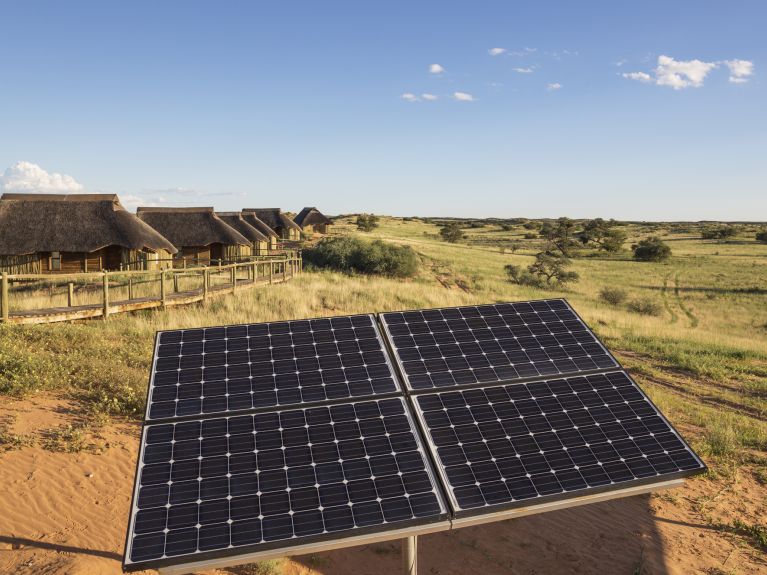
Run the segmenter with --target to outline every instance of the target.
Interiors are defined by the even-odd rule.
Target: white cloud
[[[496,47],[489,50],[488,49],[488,53],[492,56],[498,56],[507,52],[507,49],[503,48]]]
[[[19,161],[5,170],[0,177],[0,192],[33,193],[73,193],[82,192],[84,187],[71,176],[57,173],[49,173],[38,165],[27,161]]]
[[[628,62],[627,61],[626,59],[622,59],[620,60],[615,62],[614,65],[617,67],[621,67]]]
[[[745,83],[753,73],[753,62],[745,60],[738,60],[714,61],[708,62],[696,59],[690,60],[676,60],[671,56],[662,55],[657,58],[657,65],[652,74],[641,72],[622,73],[622,77],[644,83],[653,83],[660,86],[669,86],[675,90],[679,90],[691,87],[702,87],[709,73],[723,64],[727,66],[730,72],[729,81],[733,83]]]
[[[432,74],[440,74],[444,72],[445,72],[445,68],[439,64],[431,64],[429,67],[429,72]]]
[[[508,55],[521,57],[522,56],[528,56],[536,52],[538,48],[532,48],[526,47],[521,50],[510,51],[509,50]]]
[[[415,94],[408,92],[401,94],[401,99],[402,99],[409,102],[415,102],[419,101],[419,99]]]
[[[624,73],[621,75],[625,78],[634,80],[639,81],[643,83],[650,83],[654,82],[653,78],[648,74],[644,72],[633,72],[629,73]]]
[[[463,92],[457,91],[453,93],[453,98],[458,101],[466,101],[470,102],[475,100],[473,96],[473,95]]]
[[[753,62],[745,60],[735,60],[724,61],[724,63],[730,70],[729,82],[734,83],[746,83],[753,74]]]
[[[520,67],[516,67],[512,69],[512,70],[518,73],[525,74],[530,74],[534,72],[534,68],[532,67],[524,67],[526,68]]]
[[[699,60],[679,61],[669,56],[659,55],[657,66],[655,70],[656,82],[659,85],[669,86],[676,90],[691,87],[701,87],[708,73],[719,65],[715,62],[706,62]]]
[[[166,205],[168,203],[166,198],[159,196],[150,199],[146,197],[130,194],[121,194],[119,197],[121,204],[128,209],[135,211],[137,207],[157,207]]]
[[[438,99],[438,96],[434,94],[428,93],[423,93],[421,96],[423,100],[428,101],[434,101]]]
[[[563,87],[562,84],[556,82],[554,83],[549,83],[547,86],[547,90],[550,91],[555,91],[559,90]]]

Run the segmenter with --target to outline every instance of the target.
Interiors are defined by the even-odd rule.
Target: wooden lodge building
[[[169,266],[168,260],[177,250],[171,242],[124,208],[115,194],[25,194],[5,193],[0,198],[0,271],[16,274],[71,273],[127,269],[156,269]]]
[[[328,232],[328,227],[334,223],[315,207],[304,207],[294,219],[294,221],[302,230],[316,233],[325,234]]]
[[[275,231],[270,228],[267,224],[258,218],[254,211],[250,210],[243,210],[241,213],[243,219],[249,224],[266,236],[268,240],[268,247],[270,250],[274,250],[278,249],[278,242],[280,238]]]
[[[257,209],[248,209],[242,211],[253,212],[261,220],[271,228],[281,239],[291,241],[299,241],[301,238],[301,229],[292,219],[282,212],[280,208],[261,208]]]
[[[268,254],[270,247],[270,241],[268,237],[249,222],[244,219],[241,212],[216,212],[216,215],[227,224],[237,231],[251,242],[252,253],[255,255],[263,255]]]
[[[216,215],[212,207],[175,208],[139,207],[137,211],[137,217],[163,235],[179,250],[175,258],[187,260],[191,265],[207,265],[211,260],[214,265],[219,262],[236,260],[241,257],[252,255],[252,241],[244,236]]]

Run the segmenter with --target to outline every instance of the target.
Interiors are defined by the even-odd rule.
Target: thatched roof
[[[294,219],[294,222],[302,228],[309,225],[315,225],[320,224],[331,225],[333,222],[323,214],[315,207],[304,207]]]
[[[250,209],[251,208],[243,210],[243,212],[254,212],[256,216],[274,230],[281,228],[292,228],[301,231],[301,229],[292,219],[282,212],[280,208],[266,208]]]
[[[257,215],[252,211],[243,210],[241,213],[244,220],[263,234],[268,237],[279,238],[278,234],[268,225],[257,217]]]
[[[134,250],[166,250],[172,253],[178,252],[172,243],[151,227],[123,208],[115,194],[23,194],[5,193],[0,198],[0,255],[21,255],[39,252],[92,252],[107,246],[115,245]]]
[[[243,219],[241,212],[216,212],[216,215],[227,224],[252,242],[268,242],[268,237],[261,232],[255,227]]]
[[[251,241],[226,223],[216,215],[212,207],[180,208],[170,208],[138,207],[137,216],[165,236],[177,247],[200,246],[205,246],[215,243],[219,243],[227,245],[250,245]]]

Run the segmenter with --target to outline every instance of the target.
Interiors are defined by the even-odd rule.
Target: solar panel
[[[397,392],[398,386],[373,315],[355,315],[329,318],[159,332],[157,337],[146,419],[153,420],[305,404],[333,400],[386,395]]]
[[[124,567],[133,570],[199,560],[221,554],[231,555],[331,538],[439,521],[447,514],[403,398],[398,398],[150,425],[145,426]]]
[[[385,313],[380,316],[409,389],[414,391],[516,380],[545,376],[581,373],[618,367],[616,361],[564,300],[556,299],[514,303]]]
[[[484,513],[561,498],[574,498],[583,494],[684,477],[704,470],[705,466],[645,395],[624,371],[611,371],[602,374],[429,393],[415,396],[414,401],[456,516]]]

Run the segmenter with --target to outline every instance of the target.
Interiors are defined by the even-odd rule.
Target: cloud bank
[[[19,161],[5,170],[0,177],[0,192],[25,193],[76,193],[84,191],[84,187],[71,176],[53,172],[48,172],[36,164],[26,161]]]
[[[643,72],[629,72],[620,74],[625,78],[647,84],[670,87],[675,90],[680,90],[692,87],[697,88],[702,87],[707,77],[711,71],[723,65],[730,69],[729,82],[739,84],[746,83],[753,74],[753,62],[747,60],[703,61],[698,59],[688,60],[677,60],[665,54],[658,57],[656,68],[651,73]]]

